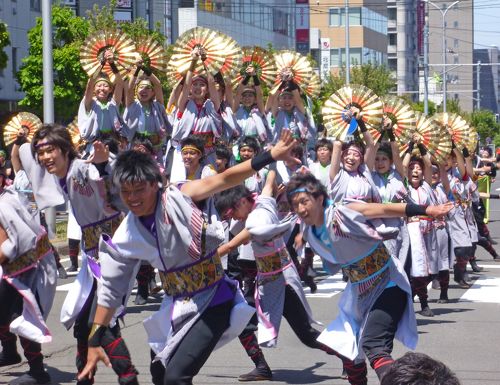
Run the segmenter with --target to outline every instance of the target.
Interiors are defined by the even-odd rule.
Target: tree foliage
[[[500,131],[500,124],[496,122],[496,116],[489,110],[478,110],[471,113],[468,119],[471,125],[476,128],[480,137],[480,141],[485,142],[488,137],[492,139],[495,138],[495,143],[499,139]]]
[[[0,69],[4,69],[6,66],[8,62],[8,56],[4,50],[5,47],[11,45],[9,33],[7,29],[7,25],[4,23],[0,22]]]

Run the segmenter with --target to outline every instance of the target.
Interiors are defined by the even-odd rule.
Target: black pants
[[[190,385],[194,376],[197,375],[209,357],[223,333],[229,326],[229,322],[232,305],[232,300],[207,309],[201,316],[180,342],[168,363],[165,369],[164,385]]]
[[[407,293],[397,286],[385,289],[376,301],[369,313],[362,337],[362,348],[366,355],[372,367],[377,370],[377,362],[381,360],[387,360],[392,362],[391,354],[393,349],[393,343],[397,329],[398,324],[402,317],[407,304]]]

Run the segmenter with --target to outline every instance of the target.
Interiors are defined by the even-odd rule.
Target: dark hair
[[[346,143],[343,143],[342,148],[342,152],[343,152],[349,149],[351,146],[354,147],[358,148],[361,152],[362,156],[364,156],[365,152],[365,147],[363,143],[359,141],[353,140],[350,141]]]
[[[259,143],[256,138],[252,137],[243,137],[240,143],[239,144],[238,149],[240,149],[243,147],[249,147],[253,149],[256,155],[257,154],[258,154],[260,150],[260,146]]]
[[[60,148],[61,152],[65,155],[67,154],[70,161],[78,157],[78,154],[74,147],[69,131],[63,126],[58,124],[44,124],[41,128],[36,131],[31,142],[31,147],[32,155],[37,159],[36,151],[38,143],[42,140],[46,139],[48,143],[56,147]]]
[[[201,152],[202,156],[204,155],[204,143],[202,139],[195,135],[191,135],[181,141],[181,148],[188,145],[192,146],[196,148]]]
[[[410,164],[413,163],[418,163],[423,170],[425,166],[423,159],[421,157],[413,156],[412,156],[410,160]]]
[[[310,173],[301,173],[299,174],[294,174],[290,179],[286,187],[286,192],[290,205],[295,190],[303,188],[311,195],[316,198],[323,196],[323,206],[326,207],[327,202],[328,198],[328,194],[325,187],[315,176]]]
[[[381,381],[381,385],[461,385],[458,379],[454,374],[446,365],[441,362],[436,360],[425,354],[409,352],[394,362],[383,377]]]
[[[133,149],[137,146],[143,146],[147,151],[150,155],[153,154],[154,150],[153,146],[151,142],[148,138],[137,137],[136,139],[135,137],[132,143],[132,149]]]
[[[151,155],[132,150],[128,150],[119,154],[116,160],[112,175],[113,182],[117,187],[124,183],[149,182],[161,182],[162,180],[161,172],[157,163],[151,156]]]
[[[225,159],[229,162],[232,156],[232,153],[230,149],[224,145],[217,145],[215,149],[216,157],[218,158]]]
[[[291,150],[291,155],[294,157],[302,160],[302,159],[304,155],[304,150],[301,144],[299,143],[297,143]]]
[[[393,161],[393,157],[392,150],[390,144],[386,143],[382,143],[377,150],[377,152],[380,152],[387,156],[391,161]]]
[[[333,143],[329,140],[325,138],[322,138],[318,140],[315,146],[314,151],[317,152],[319,148],[324,147],[326,147],[331,153],[333,150]]]
[[[214,195],[214,204],[217,211],[221,217],[229,209],[234,207],[238,201],[242,198],[246,198],[253,201],[252,194],[250,190],[243,185],[239,185],[230,189],[222,191]]]
[[[109,151],[114,154],[118,154],[119,150],[119,142],[114,138],[110,136],[106,136],[108,137],[104,137],[101,139],[100,140],[104,145],[108,146]]]

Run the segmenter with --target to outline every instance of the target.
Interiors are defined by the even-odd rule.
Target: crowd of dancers
[[[233,92],[233,80],[210,72],[203,64],[206,58],[203,48],[194,47],[185,76],[177,82],[166,104],[158,78],[139,60],[125,83],[109,49],[103,53],[102,65],[108,64],[114,76],[98,71],[89,80],[78,113],[79,142],[75,144],[69,129],[58,124],[44,125],[29,136],[24,128],[19,131],[10,151],[12,174],[1,168],[0,219],[0,304],[1,367],[21,362],[15,336],[19,336],[30,371],[10,384],[49,384],[40,345],[52,341],[46,321],[55,293],[58,264],[39,212],[68,201],[70,209],[69,227],[71,270],[79,272],[61,308],[60,319],[67,329],[72,328],[77,348],[76,369],[79,385],[92,384],[98,360],[112,366],[119,384],[138,384],[138,377],[117,320],[126,316],[127,299],[137,281],[136,305],[145,304],[152,290],[162,290],[163,298],[159,311],[144,321],[151,353],[150,378],[142,381],[157,384],[190,384],[213,350],[237,337],[256,368],[238,377],[240,381],[272,380],[272,372],[261,348],[276,346],[283,316],[303,344],[341,359],[347,381],[354,385],[367,384],[367,360],[381,381],[393,365],[392,350],[395,337],[411,350],[417,347],[418,336],[413,300],[418,297],[422,316],[433,317],[426,289],[431,280],[440,291],[439,303],[449,302],[450,269],[459,287],[468,288],[467,265],[478,271],[475,261],[476,244],[484,246],[496,260],[475,180],[473,154],[453,144],[444,161],[437,163],[416,134],[402,154],[395,139],[394,122],[386,116],[378,129],[383,135],[376,143],[365,122],[363,109],[353,104],[345,108],[344,114],[355,129],[354,140],[344,141],[344,137],[326,138],[326,132],[319,132],[299,86],[290,72],[281,71],[281,82],[265,100],[258,71],[250,64]],[[320,332],[304,294],[302,281],[315,292],[313,257],[318,254],[329,275],[341,271],[347,284],[337,309],[331,309],[333,321]],[[160,286],[155,285],[155,270],[160,276]]]

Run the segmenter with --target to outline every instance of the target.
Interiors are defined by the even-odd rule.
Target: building
[[[392,0],[387,0],[387,6],[388,28],[388,46],[387,50],[388,62],[388,68],[392,71],[397,82],[397,94],[401,96],[408,96],[414,99],[418,98],[417,92],[419,88],[419,58],[423,51],[422,31],[423,21],[422,15],[418,13],[418,5],[419,1],[415,0],[400,1]]]
[[[473,78],[473,54],[474,32],[473,1],[460,1],[448,10],[444,18],[445,45],[443,48],[443,14],[453,1],[435,0],[427,3],[429,34],[429,65],[430,89],[435,88],[437,93],[429,92],[429,99],[440,105],[442,100],[443,62],[443,51],[445,51],[447,67],[446,75],[447,87],[447,101],[454,99],[458,101],[461,109],[465,111],[472,111],[475,97]]]
[[[349,34],[349,56],[351,65],[357,65],[368,63],[387,65],[387,35],[388,31],[387,2],[378,0],[360,0],[348,8]],[[311,37],[311,53],[318,63],[321,63],[321,71],[323,74],[325,69],[334,70],[346,64],[346,41],[345,37],[346,15],[345,0],[332,0],[324,4],[320,3],[310,5],[310,18],[311,36],[318,36],[321,40],[321,46],[317,46]]]
[[[492,46],[491,48],[481,49],[474,49],[473,59],[474,63],[488,64],[489,65],[479,66],[479,85],[477,81],[478,80],[477,73],[478,67],[474,67],[474,87],[477,91],[475,95],[476,99],[476,106],[482,109],[487,109],[496,114],[500,112],[499,104],[500,102],[500,86],[499,65],[498,67],[500,53],[498,47]]]

